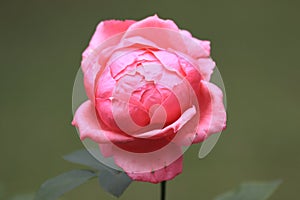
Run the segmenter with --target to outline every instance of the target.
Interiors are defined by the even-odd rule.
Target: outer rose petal
[[[96,30],[90,42],[88,47],[86,49],[82,54],[83,58],[81,63],[83,72],[84,72],[84,84],[86,89],[87,97],[94,102],[93,96],[94,90],[94,83],[98,72],[100,71],[101,67],[97,61],[95,59],[93,64],[92,65],[86,62],[87,57],[91,54],[91,52],[107,39],[119,33],[125,32],[130,25],[136,22],[132,20],[118,21],[120,20],[108,20],[102,22],[98,25]]]
[[[179,30],[176,24],[171,20],[163,20],[159,18],[159,17],[155,15],[142,20],[137,22],[128,28],[122,39],[122,42],[119,47],[120,48],[135,44],[140,44],[146,46],[150,46],[158,48],[167,49],[172,49],[179,50],[187,47],[183,47],[184,43],[182,35]]]
[[[157,15],[146,18],[146,19],[137,22],[130,26],[124,35],[123,39],[125,40],[131,37],[136,38],[136,43],[139,43],[137,36],[145,38],[145,39],[153,42],[160,47],[166,49],[170,48],[176,51],[181,51],[186,54],[189,55],[195,59],[204,58],[210,56],[210,45],[209,41],[203,41],[192,37],[192,35],[187,31],[178,29],[177,25],[171,20],[164,20],[160,19]],[[151,34],[147,28],[160,28],[160,31],[156,31],[152,29]],[[165,29],[165,31],[162,30]]]
[[[117,134],[108,130],[104,130],[99,124],[93,103],[89,100],[88,100],[83,103],[80,106],[77,110],[74,116],[74,118],[72,122],[72,125],[76,126],[79,130],[80,135],[80,139],[83,140],[86,138],[89,138],[98,143],[117,142],[121,141],[124,142],[132,140],[133,139],[123,136],[125,135]],[[106,135],[110,134],[109,141]]]
[[[99,71],[101,66],[97,63],[94,63],[93,66],[90,67],[85,69],[84,72],[84,84],[86,92],[87,95],[90,100],[94,103],[94,90],[95,80]]]
[[[138,181],[148,182],[155,183],[159,183],[163,181],[171,180],[182,172],[182,166],[183,158],[182,156],[170,165],[164,168],[158,170],[154,172],[142,173],[127,173],[128,176],[132,179]]]
[[[200,104],[200,120],[197,130],[197,136],[192,143],[196,143],[201,142],[209,136],[214,133],[217,133],[222,131],[226,126],[226,113],[223,102],[223,94],[221,90],[215,85],[209,82],[203,81],[201,81],[201,85],[202,95],[201,97],[205,99],[205,100],[199,103]],[[206,103],[205,107],[201,107],[201,103]],[[201,109],[205,109],[205,113],[201,111]]]
[[[192,65],[193,67],[194,68],[198,70],[202,77],[205,81],[209,81],[214,69],[216,65],[212,58],[208,57],[203,57],[196,59],[188,55],[182,53],[178,51],[173,52],[178,55],[177,56],[181,58],[180,61],[180,63],[183,69],[185,70],[186,67],[190,67],[187,65]]]
[[[99,23],[93,36],[89,44],[89,47],[83,52],[83,56],[86,57],[90,51],[98,46],[106,40],[111,37],[115,35],[126,31],[130,25],[134,24],[136,22],[133,20],[127,20],[123,21],[119,20],[107,20]]]
[[[196,38],[191,37],[193,36],[192,35],[189,31],[185,30],[182,30],[180,31],[182,35],[183,35],[187,38],[192,38],[195,39],[193,40],[201,46],[200,50],[201,49],[203,50],[203,54],[207,56],[204,57],[206,57],[210,55],[210,41],[200,40]]]
[[[145,154],[140,154],[132,153],[118,149],[113,147],[113,156],[116,164],[119,166],[134,180],[149,182],[154,183],[158,183],[162,181],[169,180],[173,178],[182,172],[182,162],[183,160],[181,147],[173,144],[168,145],[168,146],[161,149],[160,150]]]
[[[171,20],[163,20],[161,19],[156,15],[145,18],[145,19],[142,20],[137,22],[128,28],[128,32],[134,30],[134,29],[154,27],[156,28],[160,28],[171,29],[177,31],[179,30],[176,24]]]
[[[103,142],[107,140],[105,136],[101,130],[98,123],[96,115],[94,106],[90,100],[88,100],[80,105],[75,114],[73,119],[72,124],[78,128],[79,128],[80,137],[81,141],[87,137],[91,137],[97,141],[101,141]]]
[[[216,65],[214,61],[210,58],[201,58],[199,59],[198,59],[196,63],[197,63],[197,66],[201,74],[204,78],[204,80],[209,81],[214,69]]]

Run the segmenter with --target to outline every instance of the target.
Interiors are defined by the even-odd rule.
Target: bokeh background
[[[0,104],[1,119],[0,124],[0,183],[5,189],[4,199],[15,194],[30,193],[36,191],[45,180],[68,170],[82,167],[65,162],[61,156],[83,147],[75,130],[72,126],[71,96],[74,78],[80,65],[81,53],[85,48],[98,22],[107,19],[140,19],[156,13],[161,17],[173,19],[179,27],[189,30],[195,37],[212,40],[212,56],[216,61],[226,86],[228,105],[228,127],[211,154],[203,160],[199,160],[197,156],[200,145],[193,146],[185,155],[184,173],[168,183],[167,199],[203,199],[208,200],[232,188],[245,181],[258,180],[264,181],[282,179],[283,183],[271,198],[272,200],[289,199],[297,199],[299,195],[300,165],[299,102],[300,98],[299,87],[300,5],[300,1],[284,0],[211,1],[173,0],[155,1],[128,0],[124,1],[114,0],[109,1],[95,0],[30,0],[24,1],[11,0],[0,2],[0,46],[1,68],[0,89],[1,93]],[[64,195],[64,199],[81,200],[114,199],[102,190],[95,179]],[[159,186],[146,183],[133,183],[120,199],[137,199],[150,200],[159,198]]]

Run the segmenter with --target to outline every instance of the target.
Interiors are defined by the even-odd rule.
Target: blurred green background
[[[140,19],[156,13],[163,18],[171,18],[182,28],[190,30],[195,37],[212,40],[212,56],[216,61],[226,86],[228,105],[228,126],[212,153],[201,161],[197,156],[200,145],[193,146],[185,155],[184,173],[168,183],[168,199],[196,199],[207,200],[236,186],[243,181],[283,179],[283,183],[271,199],[275,200],[286,199],[297,199],[299,195],[300,166],[299,101],[299,71],[300,1],[284,0],[211,1],[167,0],[163,1],[119,0],[104,1],[88,0],[34,0],[20,1],[1,1],[0,8],[1,35],[0,40],[1,49],[0,108],[1,112],[0,167],[0,180],[5,188],[5,198],[18,193],[34,192],[47,179],[68,170],[81,167],[63,161],[61,156],[83,147],[72,125],[71,96],[74,78],[80,65],[81,53],[87,45],[98,22],[107,19]],[[66,199],[86,199],[90,200],[113,199],[98,186],[96,179],[63,196]],[[145,183],[133,183],[120,199],[136,199],[151,200],[159,198],[159,186]]]

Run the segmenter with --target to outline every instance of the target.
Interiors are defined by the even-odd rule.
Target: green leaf
[[[215,200],[265,200],[269,198],[274,192],[278,187],[280,185],[281,181],[273,181],[271,182],[256,182],[244,183],[234,190],[226,193],[215,198]]]
[[[16,195],[9,199],[12,200],[33,200],[34,198],[34,194],[33,194],[29,193],[31,194],[26,194]]]
[[[93,157],[87,150],[83,149],[82,150],[78,150],[69,154],[64,156],[63,158],[68,161],[74,163],[84,165],[100,171],[106,170],[110,170],[111,169],[104,165]]]
[[[133,181],[123,172],[121,172],[115,173],[107,171],[106,173],[100,173],[99,178],[99,183],[104,190],[109,193],[116,197],[120,197],[130,184]]]
[[[126,173],[108,167],[103,164],[94,158],[87,150],[83,149],[84,150],[79,150],[64,156],[64,159],[70,162],[83,165],[88,166],[99,171],[100,172],[99,179],[99,183],[102,188],[107,192],[116,197],[120,197],[122,194],[130,184],[132,181],[128,176]]]
[[[35,197],[35,200],[54,200],[56,199],[65,193],[77,187],[85,182],[90,179],[96,176],[97,175],[93,172],[89,170],[73,170],[68,172],[67,172],[48,180],[44,183],[42,184]]]

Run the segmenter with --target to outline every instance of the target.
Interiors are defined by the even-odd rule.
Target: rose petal
[[[191,70],[195,71],[196,70],[199,72],[192,72],[196,74],[201,74],[201,79],[203,79],[207,81],[209,81],[214,69],[216,65],[212,58],[208,57],[200,58],[196,59],[188,55],[186,55],[181,52],[177,51],[173,51],[179,58],[180,64],[183,72],[184,70],[185,74],[187,70],[191,71]]]
[[[196,61],[197,64],[196,65],[198,69],[202,76],[203,76],[204,80],[209,81],[214,69],[216,65],[214,61],[210,58],[201,58]]]
[[[156,129],[145,132],[140,133],[135,135],[135,137],[144,138],[155,139],[153,138],[165,137],[167,132],[171,129],[173,129],[173,132],[177,132],[186,124],[191,120],[196,113],[196,110],[194,106],[185,111],[175,122],[168,126],[162,129]]]
[[[83,103],[80,106],[77,110],[74,116],[74,118],[72,122],[72,125],[76,126],[79,130],[81,140],[88,138],[98,143],[119,142],[123,142],[130,141],[133,139],[132,138],[124,136],[124,135],[107,130],[103,129],[105,125],[99,123],[93,103],[89,100],[88,100]]]
[[[84,75],[84,83],[87,95],[91,101],[92,100],[94,102],[93,94],[94,90],[94,85],[95,79],[98,73],[101,69],[101,64],[96,61],[97,56],[93,55],[92,57],[91,55],[96,48],[98,47],[108,39],[117,34],[119,34],[127,30],[128,27],[134,23],[136,22],[132,20],[118,21],[120,20],[108,20],[102,22],[98,25],[94,34],[89,44],[89,45],[83,53],[83,58],[81,64]],[[111,43],[115,43],[119,41],[120,40],[116,40]],[[86,59],[89,58],[88,60]]]
[[[185,53],[188,55],[189,55],[196,59],[201,58],[209,57],[210,55],[210,45],[208,41],[206,41],[204,42],[198,39],[194,38],[184,37],[185,45],[187,51],[183,53]]]
[[[162,64],[165,67],[180,74],[181,76],[185,74],[184,73],[181,68],[180,65],[179,60],[177,55],[171,52],[163,51],[159,50],[161,51],[152,51],[152,52]]]
[[[170,144],[161,149],[145,154],[141,154],[133,153],[118,149],[119,148],[114,148],[114,153],[113,151],[115,163],[123,169],[133,180],[149,182],[154,183],[158,183],[162,181],[169,180],[173,178],[182,172],[182,151],[180,147],[174,144]]]
[[[84,71],[84,85],[86,93],[89,99],[94,103],[94,98],[95,100],[94,93],[94,88],[95,80],[99,71],[101,67],[98,63],[94,63],[93,65],[88,68]]]
[[[105,136],[101,130],[99,125],[97,119],[94,106],[90,100],[89,100],[80,105],[80,106],[77,110],[74,116],[74,118],[72,122],[72,125],[76,126],[79,130],[80,135],[80,139],[82,140],[88,137],[90,137],[96,140],[96,141],[103,142],[107,141],[106,137]]]
[[[107,20],[99,23],[94,34],[93,35],[90,41],[89,46],[83,53],[83,56],[86,57],[91,50],[96,48],[102,43],[109,38],[117,34],[124,32],[128,29],[128,27],[135,23],[135,21],[133,20],[127,20],[123,21],[119,20]]]
[[[202,48],[205,52],[203,53],[206,54],[208,57],[210,54],[210,41],[202,40],[198,40],[200,39],[195,38],[201,46],[202,47],[201,50]],[[192,38],[192,34],[189,31],[185,30],[181,30],[180,33],[187,38]]]
[[[162,28],[169,29],[177,31],[178,29],[177,25],[171,20],[163,20],[161,19],[156,15],[152,16],[151,16],[139,21],[138,21],[134,24],[128,28],[128,32],[129,32],[135,29],[146,28],[150,27],[153,28]]]
[[[129,27],[123,37],[123,40],[127,40],[130,38],[131,42],[134,42],[133,37],[136,36],[143,37],[145,41],[150,41],[160,47],[164,49],[172,49],[186,54],[196,59],[208,57],[210,56],[210,41],[203,41],[192,37],[190,33],[186,30],[179,30],[176,24],[171,20],[165,20],[161,19],[156,15],[140,21],[138,21]],[[135,42],[138,43],[138,40]]]
[[[183,158],[182,156],[174,162],[168,166],[158,170],[152,172],[140,173],[127,173],[128,176],[132,179],[136,181],[140,181],[154,183],[159,183],[163,181],[167,181],[172,179],[174,178],[182,172],[182,168]]]
[[[130,26],[126,32],[123,36],[122,41],[123,42],[122,47],[130,44],[141,44],[149,46],[150,45],[154,47],[159,47],[165,49],[183,49],[181,48],[184,44],[182,38],[182,37],[176,24],[171,20],[165,20],[161,19],[156,15],[142,20],[137,22]],[[130,43],[127,42],[130,41]]]
[[[201,81],[201,93],[199,97],[200,115],[200,121],[197,130],[197,135],[193,142],[194,143],[202,142],[205,139],[211,134],[221,132],[226,126],[226,113],[225,108],[223,102],[223,94],[221,90],[215,85],[209,82],[203,81]]]
[[[211,48],[210,45],[210,41],[203,40],[199,40],[200,42],[200,43],[206,52],[207,55],[210,56],[210,52]]]

